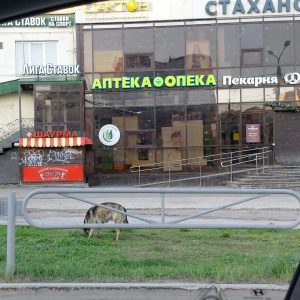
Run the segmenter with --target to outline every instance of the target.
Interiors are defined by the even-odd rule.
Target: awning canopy
[[[89,138],[85,137],[63,137],[61,138],[20,138],[19,141],[19,147],[34,147],[38,148],[55,147],[72,147],[79,146],[92,145],[92,141]]]
[[[0,84],[0,95],[3,95],[9,93],[17,92],[19,87],[19,80],[10,80],[12,81],[2,82]]]

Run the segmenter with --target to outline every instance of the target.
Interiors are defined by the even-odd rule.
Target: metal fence
[[[296,199],[300,205],[300,194],[291,190],[279,189],[248,189],[226,188],[46,188],[34,190],[25,197],[23,201],[22,209],[25,220],[31,226],[44,229],[72,229],[95,228],[117,228],[121,229],[130,228],[161,228],[168,229],[183,228],[206,229],[210,228],[219,229],[287,229],[294,228],[300,224],[300,214],[296,220],[285,222],[259,222],[251,223],[243,221],[239,221],[235,223],[230,223],[227,221],[212,223],[201,220],[201,217],[207,214],[273,195],[289,195]],[[108,208],[135,219],[136,222],[128,224],[88,224],[78,223],[58,224],[56,220],[53,224],[40,224],[31,218],[28,208],[28,202],[38,195],[42,196],[46,194],[55,194],[64,197],[80,201],[88,204],[101,206],[101,203],[84,198],[91,194],[103,194],[106,193],[113,195],[127,194],[131,195],[136,194],[155,194],[159,197],[160,203],[160,219],[153,218],[117,210],[113,208]],[[197,212],[197,207],[193,213],[185,216],[176,217],[167,221],[165,210],[167,201],[166,196],[170,194],[181,195],[180,199],[184,204],[184,199],[183,195],[198,195],[200,200],[201,196],[206,195],[216,196],[233,195],[241,197],[241,199],[212,208],[202,210]],[[13,274],[15,266],[15,237],[16,197],[15,192],[10,192],[8,199],[7,243],[7,275]],[[142,196],[140,201],[144,201]],[[112,195],[111,202],[114,199]],[[192,220],[194,222],[185,222]]]

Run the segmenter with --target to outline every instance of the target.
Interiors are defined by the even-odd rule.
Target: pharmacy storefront
[[[289,131],[287,122],[299,123],[295,113],[299,99],[300,63],[300,39],[296,33],[300,30],[300,1],[284,1],[270,0],[246,1],[233,0],[223,1],[205,1],[201,0],[173,1],[140,0],[136,1],[112,1],[84,6],[76,15],[78,44],[78,54],[86,81],[85,102],[85,114],[89,120],[90,136],[94,137],[93,159],[94,164],[89,173],[105,173],[110,174],[130,172],[130,168],[191,159],[205,156],[201,163],[207,168],[216,168],[207,156],[233,151],[278,145],[277,158],[279,163],[295,163],[295,156],[290,160],[291,155],[284,146],[287,142],[295,143],[294,132]],[[105,145],[99,137],[100,128],[111,124],[118,129],[120,136],[113,145]],[[196,165],[181,166],[175,163],[161,170],[181,173],[198,172],[200,167]],[[113,132],[105,133],[107,139],[112,138]]]

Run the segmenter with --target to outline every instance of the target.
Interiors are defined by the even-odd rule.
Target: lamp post
[[[280,54],[279,56],[275,55],[273,51],[269,50],[268,53],[270,55],[274,56],[277,60],[277,69],[276,73],[278,81],[278,86],[276,88],[276,101],[279,101],[280,91],[280,83],[279,81],[282,77],[281,69],[280,65],[280,61],[281,57],[285,50],[290,44],[291,43],[288,39],[287,41],[285,41],[283,49]]]

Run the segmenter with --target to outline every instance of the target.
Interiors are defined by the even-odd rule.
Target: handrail
[[[144,186],[154,185],[168,183],[170,188],[171,182],[189,180],[186,178],[171,180],[171,167],[175,166],[182,167],[195,166],[199,167],[199,176],[195,176],[188,179],[199,179],[199,183],[201,187],[201,178],[206,178],[202,174],[202,166],[204,162],[209,163],[216,163],[222,167],[230,167],[231,182],[233,179],[233,172],[234,174],[233,166],[243,165],[250,162],[255,162],[255,168],[258,172],[259,166],[258,168],[259,161],[262,161],[263,170],[265,166],[265,162],[268,153],[272,152],[271,148],[267,146],[253,149],[247,149],[229,152],[230,153],[222,153],[198,157],[178,160],[168,161],[158,163],[135,166],[131,167],[130,170],[133,173],[138,173],[138,186],[142,186],[141,181],[141,173],[148,171],[167,171],[169,175],[168,181],[149,183],[145,184]],[[218,173],[213,176],[219,176],[222,174]],[[253,153],[254,150],[257,153]]]
[[[5,139],[16,133],[20,130],[20,123],[22,128],[32,128],[34,125],[34,119],[32,118],[23,118],[20,120],[21,119],[16,119],[13,121],[7,124],[2,127],[0,127],[0,142]]]

